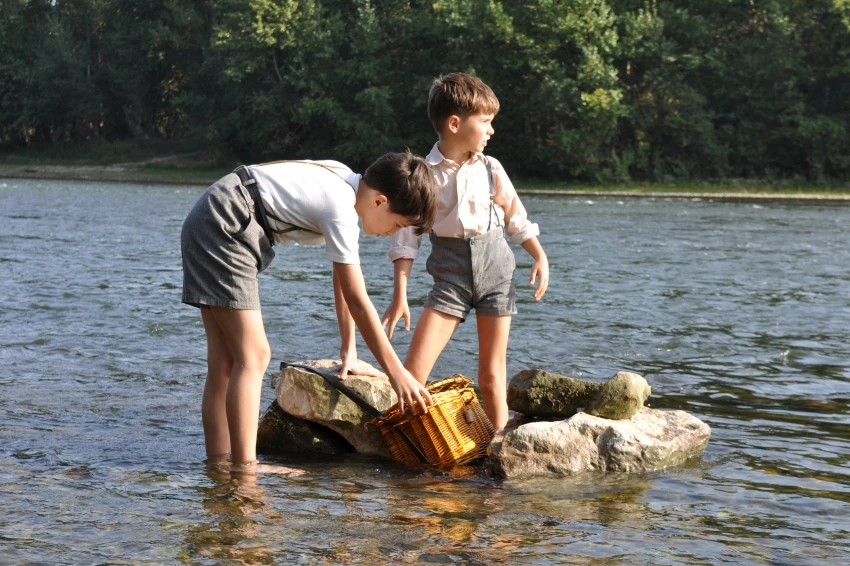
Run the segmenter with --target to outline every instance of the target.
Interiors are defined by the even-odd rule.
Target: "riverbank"
[[[208,149],[200,150],[156,142],[145,143],[127,142],[84,144],[75,147],[55,146],[32,148],[22,151],[0,153],[0,177],[38,179],[175,184],[208,185],[238,165],[238,159],[231,154]]]
[[[235,168],[240,162],[235,156],[209,151],[163,152],[162,147],[156,145],[146,146],[119,144],[109,144],[105,152],[100,145],[97,151],[91,153],[84,149],[55,151],[31,151],[0,154],[0,178],[14,178],[195,185],[206,186]],[[573,184],[513,179],[519,194],[557,195],[603,197],[721,198],[726,199],[785,199],[850,201],[850,184],[804,184],[787,181],[775,183],[746,180],[732,180],[685,183],[681,182],[659,183],[627,183],[603,185]]]

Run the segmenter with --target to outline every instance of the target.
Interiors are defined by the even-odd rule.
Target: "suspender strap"
[[[489,158],[485,156],[484,159],[489,181],[489,190],[491,206],[494,201],[495,195],[495,186],[493,178],[492,169],[491,163]]]
[[[492,224],[492,217],[495,212],[494,208],[495,192],[495,186],[490,159],[488,157],[484,156],[485,165],[488,176],[489,186],[489,193],[490,201],[488,215],[488,232],[491,228]],[[496,215],[497,227],[499,227],[499,222],[498,215]]]
[[[254,204],[253,209],[253,213],[258,223],[261,227],[269,242],[273,246],[275,233],[281,234],[300,229],[294,226],[281,230],[273,231],[270,227],[268,220],[267,213],[261,199],[256,181],[252,176],[249,169],[243,165],[236,168],[234,172],[239,178],[242,185],[248,192]]]
[[[242,165],[235,169],[234,172],[239,178],[242,185],[248,192],[253,202],[253,213],[258,223],[261,227],[269,242],[273,247],[274,243],[273,234],[269,226],[264,207],[255,181],[246,166]]]

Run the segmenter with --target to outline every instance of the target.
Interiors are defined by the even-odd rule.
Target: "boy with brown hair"
[[[438,199],[438,188],[424,160],[407,152],[382,155],[362,176],[336,161],[288,161],[240,167],[211,186],[198,200],[184,222],[181,237],[183,268],[183,302],[200,308],[207,340],[208,372],[201,406],[207,459],[252,467],[256,464],[256,444],[262,380],[271,356],[260,310],[258,276],[275,256],[272,246],[279,243],[326,244],[325,257],[333,263],[333,287],[341,339],[342,378],[349,372],[373,374],[375,370],[357,359],[354,325],[388,376],[402,406],[432,404],[429,393],[402,365],[383,330],[378,314],[368,296],[359,263],[358,242],[361,221],[365,233],[384,237],[407,227],[417,234],[431,230]]]
[[[475,308],[479,343],[478,383],[483,397],[485,412],[498,432],[508,420],[506,396],[506,359],[511,317],[516,311],[513,277],[515,258],[505,238],[505,233],[533,257],[529,285],[539,282],[534,294],[535,301],[541,299],[548,287],[549,273],[548,260],[537,238],[539,227],[530,222],[510,180],[499,162],[482,154],[487,142],[494,133],[492,122],[499,110],[499,102],[492,90],[478,78],[462,73],[452,73],[434,80],[429,93],[428,115],[439,137],[426,159],[440,187],[440,200],[430,238],[432,249],[425,267],[435,280],[414,333],[404,365],[420,383],[425,383],[434,364],[459,324],[463,322],[471,309]],[[422,238],[411,230],[401,230],[394,235],[389,257],[394,263],[394,292],[392,302],[381,321],[391,339],[395,324],[403,317],[406,330],[411,325],[407,297],[407,281]]]

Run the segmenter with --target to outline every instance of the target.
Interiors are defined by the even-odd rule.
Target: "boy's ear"
[[[456,115],[451,115],[446,121],[446,128],[450,130],[453,134],[457,132],[461,121],[460,117]]]
[[[376,192],[375,196],[372,199],[372,207],[377,208],[384,204],[388,203],[387,196],[382,193]]]

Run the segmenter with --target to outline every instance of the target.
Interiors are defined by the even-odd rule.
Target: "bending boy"
[[[362,176],[335,161],[288,161],[240,167],[213,184],[198,200],[183,224],[181,242],[184,275],[182,302],[200,307],[207,340],[208,371],[202,404],[202,418],[208,458],[250,465],[255,462],[262,379],[272,356],[260,309],[258,277],[275,256],[272,245],[292,241],[304,244],[326,244],[325,257],[333,263],[333,287],[341,338],[341,377],[367,366],[356,358],[355,325],[389,378],[402,406],[432,404],[427,390],[403,367],[383,331],[379,317],[367,294],[358,256],[359,218],[367,235],[388,236],[405,227],[419,233],[431,230],[439,193],[425,160],[408,153],[380,156]]]
[[[493,132],[492,122],[499,110],[499,102],[491,89],[479,79],[463,73],[453,73],[435,80],[429,93],[428,115],[440,138],[426,159],[440,187],[440,200],[430,239],[433,248],[425,266],[435,280],[414,333],[404,366],[424,384],[434,364],[459,324],[474,307],[476,313],[479,348],[478,381],[484,403],[484,410],[498,432],[508,420],[506,396],[506,356],[512,314],[516,314],[514,281],[515,258],[505,238],[505,231],[514,243],[520,244],[534,258],[529,284],[540,278],[533,297],[538,301],[548,288],[549,272],[548,260],[537,238],[539,227],[530,222],[511,182],[498,161],[482,153]],[[394,237],[389,255],[394,264],[395,281],[393,300],[382,319],[390,339],[396,323],[403,317],[409,330],[410,318],[406,289],[411,267],[421,242],[421,235],[411,230],[400,230]]]

